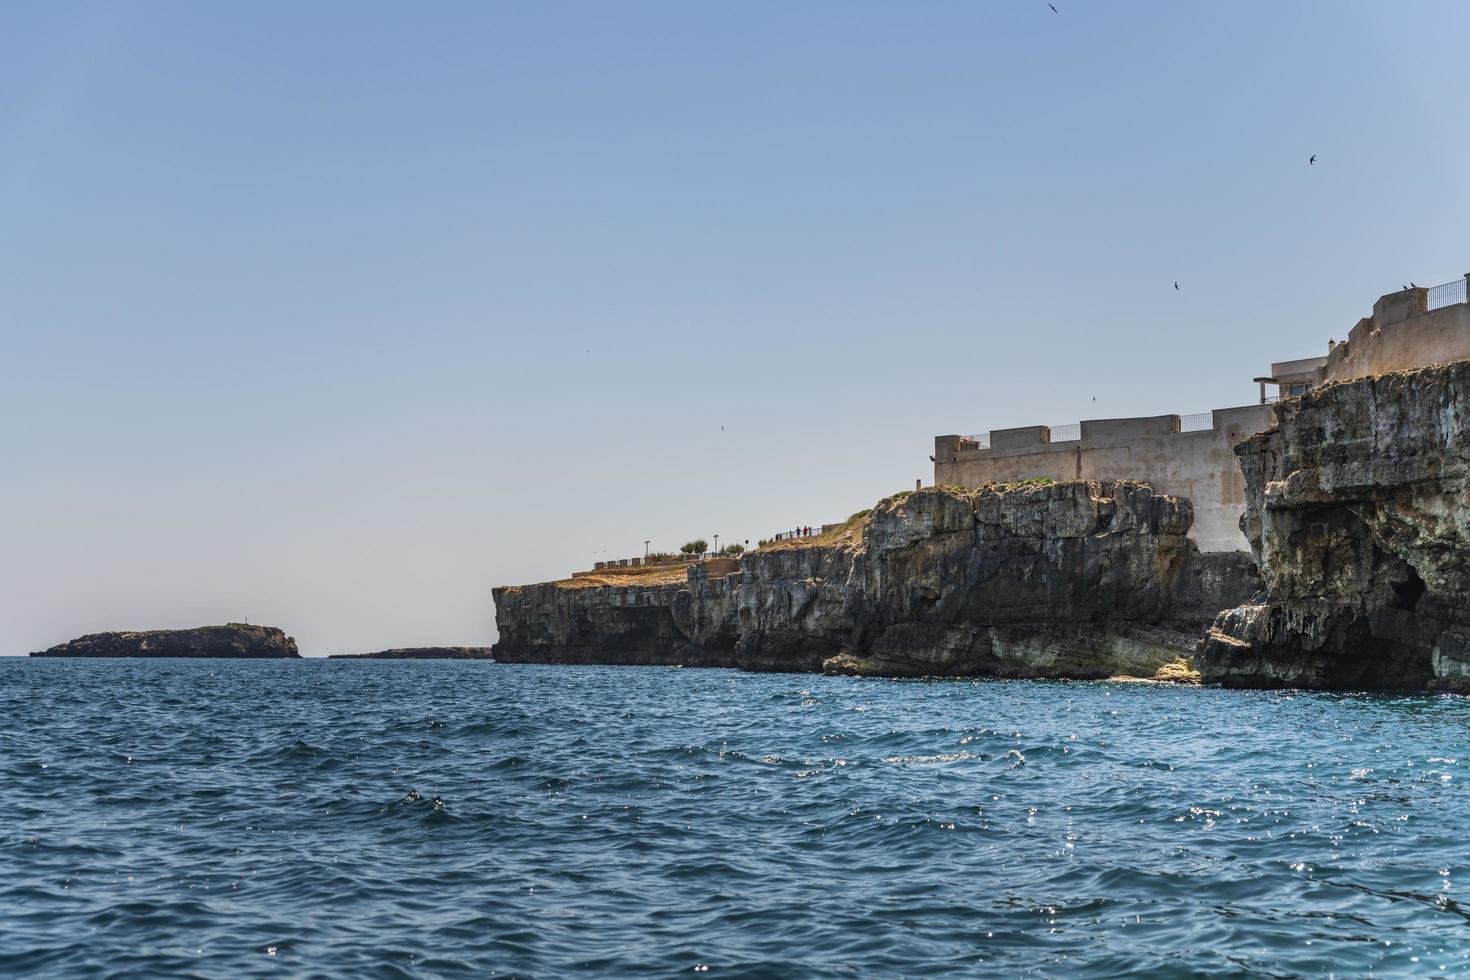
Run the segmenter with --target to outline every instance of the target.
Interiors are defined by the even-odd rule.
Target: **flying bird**
[[[1411,280],[1409,286],[1410,284],[1410,288],[1420,288]]]
[[[1180,289],[1179,283],[1176,280],[1173,285],[1176,291],[1179,291]]]
[[[1309,159],[1309,166],[1313,165],[1315,164],[1316,156],[1314,153]]]
[[[1059,13],[1056,7],[1052,4],[1048,3],[1049,8],[1051,9],[1053,13]]]

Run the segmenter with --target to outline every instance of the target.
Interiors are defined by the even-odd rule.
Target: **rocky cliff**
[[[1247,482],[1248,510],[1242,523],[1264,570],[1264,600],[1229,609],[1218,618],[1202,647],[1198,663],[1206,680],[1239,687],[1304,687],[1330,689],[1470,690],[1470,426],[1470,362],[1462,362],[1326,386],[1280,404],[1277,425],[1237,447]]]
[[[501,638],[493,653],[500,661],[734,666],[752,670],[819,671],[900,676],[1104,677],[1120,673],[1147,676],[1192,651],[1199,634],[1220,608],[1245,600],[1259,585],[1246,554],[1201,555],[1186,535],[1193,517],[1190,502],[1154,493],[1146,484],[1078,481],[1058,484],[990,486],[972,493],[939,487],[889,498],[833,533],[756,550],[725,575],[694,565],[684,580],[605,584],[589,579],[498,589],[494,593]]]
[[[239,624],[173,630],[110,632],[87,635],[30,655],[36,657],[262,658],[299,658],[296,642],[279,628]]]

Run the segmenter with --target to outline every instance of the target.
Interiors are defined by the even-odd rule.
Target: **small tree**
[[[720,549],[720,554],[726,556],[734,556],[742,554],[745,550],[743,545],[738,543],[731,543]]]
[[[681,546],[680,551],[687,555],[702,554],[707,551],[707,543],[705,539],[694,539]]]

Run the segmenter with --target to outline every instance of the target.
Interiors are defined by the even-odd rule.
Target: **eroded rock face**
[[[739,573],[708,579],[699,566],[691,566],[688,581],[657,585],[586,585],[576,580],[499,588],[493,591],[500,638],[491,651],[499,662],[734,667]]]
[[[278,628],[234,623],[225,625],[176,630],[131,631],[91,634],[30,655],[36,657],[139,657],[162,658],[296,658],[300,656],[295,641]]]
[[[1105,677],[1121,673],[1150,676],[1165,664],[1192,653],[1198,635],[1219,609],[1242,601],[1260,587],[1247,554],[1200,554],[1186,535],[1193,517],[1189,502],[1155,493],[1144,484],[1078,481],[1044,486],[993,486],[971,493],[937,487],[882,501],[867,517],[840,534],[748,554],[736,573],[706,579],[693,567],[688,582],[654,586],[581,586],[563,583],[497,589],[495,598],[502,641],[494,647],[496,659],[569,663],[670,663],[781,671],[816,671],[903,676]]]
[[[1277,426],[1238,446],[1247,485],[1247,512],[1242,524],[1261,562],[1266,590],[1263,600],[1222,612],[1202,647],[1198,663],[1205,680],[1238,687],[1305,687],[1325,689],[1470,690],[1470,431],[1470,361],[1327,386],[1279,405]]]

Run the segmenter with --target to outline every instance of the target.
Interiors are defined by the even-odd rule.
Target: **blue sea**
[[[514,666],[477,662],[93,661],[0,659],[0,974],[29,976],[388,977],[486,976],[787,977],[950,976],[1439,975],[1470,971],[1470,699],[1251,693],[1106,683],[898,681],[677,669]]]

